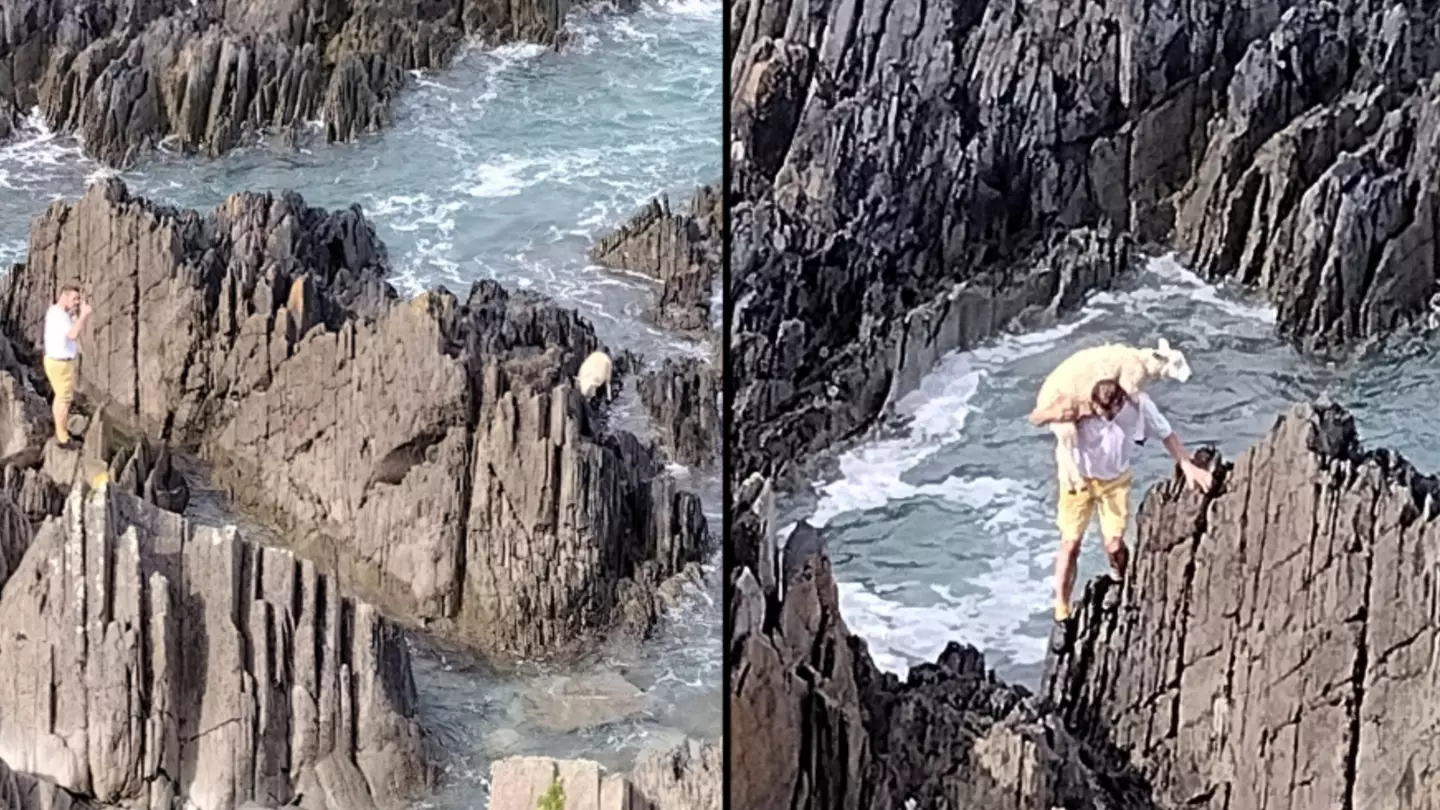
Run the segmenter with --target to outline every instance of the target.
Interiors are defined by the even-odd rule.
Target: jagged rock
[[[736,633],[728,642],[726,664],[729,669],[729,795],[732,806],[768,810],[822,807],[850,810],[877,807],[980,807],[998,810],[1028,810],[1054,807],[1151,809],[1145,788],[1130,772],[1101,760],[1067,732],[1054,716],[1033,708],[1025,690],[1001,684],[986,671],[979,651],[951,643],[935,663],[913,668],[906,682],[876,669],[862,640],[849,634],[838,611],[838,595],[819,531],[801,523],[786,542],[778,587],[737,583],[727,604]],[[762,530],[735,541],[752,546],[750,558],[773,558],[774,547]]]
[[[252,545],[228,529],[197,526],[116,490],[71,490],[63,516],[45,522],[0,599],[0,718],[0,755],[11,767],[48,780],[94,804],[164,807],[181,798],[200,810],[228,810],[249,801],[279,806],[303,794],[305,807],[345,810],[357,807],[400,808],[428,787],[431,775],[423,757],[405,639],[372,606],[341,596],[335,581],[286,551]]]
[[[391,101],[410,70],[444,67],[467,36],[495,44],[513,39],[558,44],[564,39],[562,23],[572,1],[511,3],[495,0],[368,0],[352,3],[309,0],[13,0],[0,25],[0,138],[19,112],[38,105],[53,128],[80,133],[88,153],[111,166],[127,166],[144,150],[166,138],[214,156],[267,129],[287,133],[323,116],[327,139],[344,140],[389,122]]]
[[[714,286],[720,273],[722,253],[723,204],[720,194],[711,186],[700,186],[692,200],[687,213],[674,213],[665,195],[655,198],[615,233],[601,238],[590,252],[591,260],[602,266],[645,274],[660,281],[661,287],[654,309],[655,320],[662,326],[681,331],[708,331],[714,322],[711,310]]]
[[[1015,263],[1057,232],[1109,227],[1152,243],[1174,236],[1201,272],[1263,286],[1278,307],[1281,332],[1309,347],[1380,335],[1418,314],[1435,288],[1435,90],[1429,89],[1440,63],[1440,16],[1433,1],[1293,0],[1103,3],[1068,0],[866,4],[749,0],[734,5],[728,61],[730,97],[733,339],[736,475],[782,473],[793,462],[865,430],[886,402],[929,368],[927,349],[909,359],[903,319],[962,281],[989,276],[998,294],[1023,277]],[[964,331],[982,338],[1005,322],[966,316]],[[1102,285],[1108,274],[1091,273],[1072,289],[1077,294]],[[940,340],[941,351],[970,344]]]
[[[1437,703],[1434,586],[1440,526],[1436,519],[1440,480],[1419,474],[1396,453],[1362,448],[1351,415],[1338,406],[1304,406],[1282,416],[1267,437],[1218,470],[1216,491],[1201,497],[1172,480],[1152,488],[1142,504],[1137,549],[1121,607],[1104,609],[1104,584],[1087,587],[1071,652],[1048,663],[1045,687],[1072,729],[1128,751],[1153,784],[1163,805],[1248,810],[1299,800],[1311,807],[1427,806],[1434,803],[1434,783],[1423,777],[1435,756],[1428,742]]]
[[[629,777],[635,789],[650,804],[650,810],[722,810],[724,789],[723,750],[717,741],[687,740],[674,747],[643,751]]]
[[[638,395],[656,427],[661,444],[676,463],[698,467],[713,466],[719,451],[720,417],[720,382],[713,366],[694,356],[667,357],[660,367],[642,374],[637,386]]]
[[[76,204],[54,206],[33,228],[31,261],[14,269],[0,287],[0,324],[24,349],[38,346],[40,315],[59,280],[77,278],[97,304],[82,350],[81,379],[108,415],[133,419],[132,432],[202,455],[237,502],[271,521],[304,553],[327,563],[346,585],[395,614],[477,647],[495,659],[569,654],[588,646],[636,606],[646,610],[642,630],[654,623],[649,601],[625,597],[633,582],[666,579],[708,555],[708,531],[696,495],[678,489],[648,447],[626,432],[599,432],[571,380],[584,356],[600,346],[588,322],[536,293],[508,293],[491,281],[477,283],[463,301],[441,289],[401,303],[384,280],[385,252],[357,207],[332,213],[308,208],[298,195],[234,195],[209,215],[163,209],[130,197],[122,183],[99,182]]]
[[[1433,2],[1375,4],[1311,2],[1287,10],[1270,36],[1253,40],[1229,81],[1224,113],[1210,137],[1203,160],[1179,201],[1176,238],[1195,267],[1212,278],[1229,277],[1264,289],[1277,304],[1280,331],[1310,349],[1339,347],[1357,340],[1381,337],[1423,314],[1440,272],[1434,245],[1440,198],[1435,191],[1440,153],[1440,36]]]

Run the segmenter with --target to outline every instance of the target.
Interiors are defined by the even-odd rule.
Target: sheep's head
[[[1184,354],[1177,349],[1172,349],[1165,338],[1160,338],[1156,349],[1150,350],[1150,356],[1147,360],[1147,367],[1151,370],[1154,377],[1158,379],[1168,379],[1183,383],[1189,379],[1192,373]]]

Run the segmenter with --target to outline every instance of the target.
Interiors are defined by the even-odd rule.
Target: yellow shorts
[[[54,391],[55,400],[69,403],[73,401],[76,373],[76,365],[74,360],[62,360],[46,357],[42,360],[46,377]]]
[[[1123,537],[1128,522],[1130,490],[1133,482],[1133,469],[1109,480],[1084,478],[1084,488],[1072,493],[1061,487],[1059,498],[1057,525],[1064,540],[1078,540],[1082,538],[1098,505],[1100,525],[1103,539],[1109,540]]]

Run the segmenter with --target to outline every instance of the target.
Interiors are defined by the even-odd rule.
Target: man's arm
[[[67,333],[67,337],[71,340],[77,340],[88,321],[93,313],[93,309],[88,302],[82,302],[79,315],[73,322]]]
[[[1140,407],[1148,432],[1152,431],[1162,437],[1162,444],[1172,458],[1180,467],[1190,485],[1202,492],[1208,492],[1213,484],[1213,478],[1210,472],[1194,463],[1180,438],[1149,397],[1141,393],[1140,398]]]

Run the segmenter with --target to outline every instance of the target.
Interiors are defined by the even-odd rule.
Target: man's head
[[[1095,384],[1092,389],[1091,400],[1097,415],[1108,420],[1113,420],[1125,406],[1129,402],[1129,398],[1117,379],[1103,379]]]
[[[1151,350],[1151,362],[1156,368],[1156,372],[1153,376],[1159,379],[1168,379],[1184,383],[1191,377],[1191,370],[1182,352],[1177,349],[1172,349],[1165,338],[1160,338],[1156,349]]]
[[[74,283],[67,283],[61,287],[55,302],[64,309],[73,312],[79,307],[81,300],[81,291],[79,285]]]

